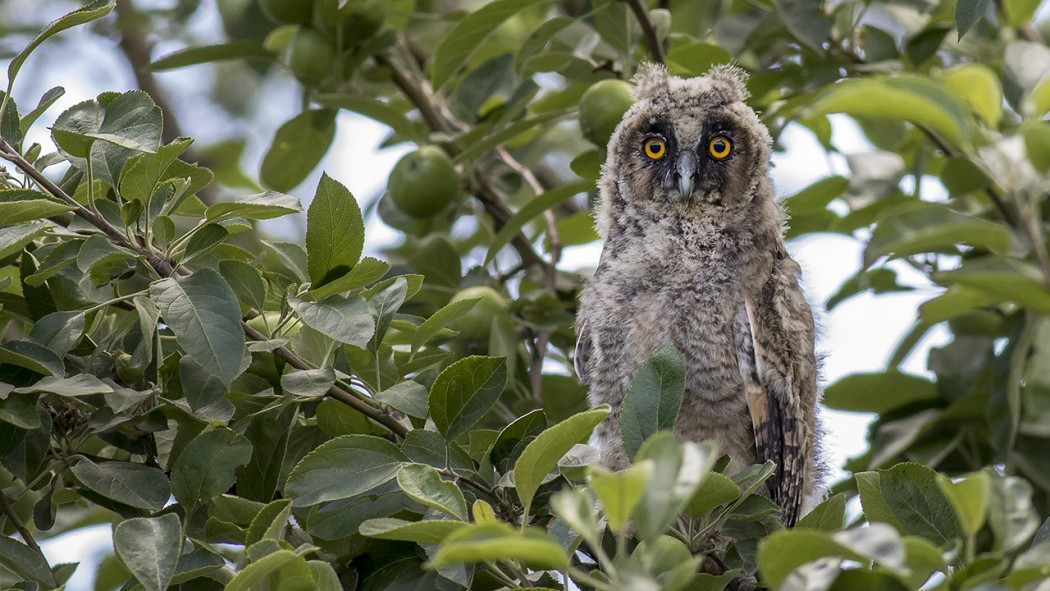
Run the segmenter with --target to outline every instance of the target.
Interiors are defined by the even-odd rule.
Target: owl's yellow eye
[[[664,140],[658,137],[649,137],[644,142],[644,151],[647,157],[653,160],[659,160],[666,154],[666,145]]]
[[[708,151],[711,156],[717,159],[724,159],[730,155],[732,148],[730,140],[723,136],[716,136],[709,141]]]

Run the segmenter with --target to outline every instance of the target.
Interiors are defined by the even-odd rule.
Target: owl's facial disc
[[[698,170],[698,160],[694,151],[690,150],[683,150],[678,155],[675,165],[675,173],[679,194],[682,199],[688,199],[692,196],[696,182]]]

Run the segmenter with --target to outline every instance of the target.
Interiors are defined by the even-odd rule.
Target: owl
[[[685,368],[685,395],[674,431],[682,440],[713,440],[731,459],[730,471],[772,459],[778,470],[768,482],[770,497],[781,506],[783,522],[793,526],[803,509],[820,498],[823,469],[819,457],[818,378],[813,314],[800,286],[800,266],[788,256],[783,239],[786,216],[776,201],[769,171],[772,137],[747,103],[746,74],[736,67],[716,67],[705,77],[686,79],[669,76],[663,65],[643,65],[634,80],[637,102],[625,115],[610,140],[600,182],[596,225],[605,242],[597,272],[583,291],[576,321],[578,339],[574,363],[581,380],[588,384],[590,404],[610,403],[614,412],[594,431],[604,464],[617,470],[628,465],[619,428],[619,406],[636,372],[664,342],[672,342],[682,354]]]

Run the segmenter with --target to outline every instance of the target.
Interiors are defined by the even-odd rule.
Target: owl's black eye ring
[[[729,156],[732,150],[732,145],[730,140],[724,136],[719,135],[714,137],[709,141],[708,148],[709,154],[714,158],[720,160],[724,159]]]
[[[665,156],[666,152],[666,143],[661,137],[652,136],[645,139],[643,143],[643,151],[648,158],[652,160],[659,160]]]

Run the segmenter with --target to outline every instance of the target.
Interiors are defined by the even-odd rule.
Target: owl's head
[[[624,116],[609,143],[603,183],[612,182],[615,186],[603,187],[603,198],[624,199],[624,203],[603,203],[603,208],[639,208],[656,211],[661,207],[688,208],[715,208],[747,204],[754,198],[757,186],[767,178],[772,141],[766,128],[747,104],[746,74],[737,67],[723,66],[713,68],[706,76],[688,79],[670,76],[663,65],[644,64],[634,79],[637,102]]]

